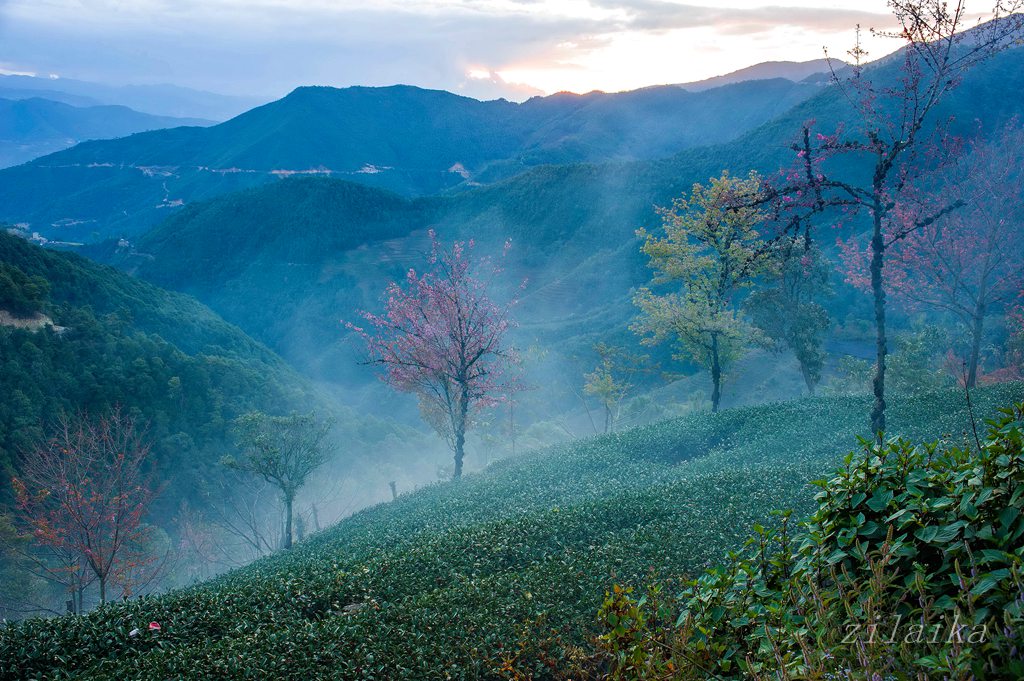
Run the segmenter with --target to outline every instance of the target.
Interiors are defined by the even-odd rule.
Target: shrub
[[[610,656],[594,657],[593,640],[603,632],[595,615],[609,583],[665,585],[640,606],[646,618],[640,629],[675,640],[680,582],[666,582],[674,575],[697,575],[729,550],[741,547],[753,523],[770,523],[770,508],[794,508],[794,517],[807,517],[816,507],[809,481],[827,474],[842,462],[841,453],[864,423],[868,400],[859,398],[822,398],[688,416],[505,459],[455,484],[435,484],[362,511],[282,552],[188,589],[103,606],[85,615],[28,620],[0,627],[0,678],[29,679],[191,678],[404,679],[578,678],[611,662]],[[962,394],[950,391],[911,396],[893,405],[891,424],[911,439],[928,439],[970,428]],[[1020,383],[984,387],[973,394],[977,413],[994,414],[996,406],[1020,398]],[[162,625],[158,632],[146,629],[152,620]]]
[[[987,437],[961,446],[915,445],[901,438],[878,444],[863,441],[863,451],[847,455],[844,466],[830,481],[818,481],[817,509],[795,536],[791,532],[788,512],[775,530],[756,525],[743,551],[728,553],[726,564],[686,583],[681,593],[666,602],[652,586],[647,596],[636,600],[629,589],[613,586],[600,610],[602,658],[612,665],[612,678],[848,678],[909,678],[922,673],[933,678],[1024,678],[1020,636],[1024,622],[1024,515],[1024,402],[988,422]],[[678,613],[673,624],[664,624],[667,611]]]

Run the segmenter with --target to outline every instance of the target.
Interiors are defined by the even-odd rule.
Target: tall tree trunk
[[[101,604],[106,602],[106,575],[102,575],[104,576],[99,576],[99,589],[100,593],[99,596]]]
[[[816,383],[812,374],[806,362],[800,360],[799,362],[802,375],[806,386],[811,396],[815,394]]]
[[[719,343],[718,334],[712,334],[711,357],[711,373],[713,385],[712,396],[712,412],[718,412],[721,395],[721,369],[719,351]]]
[[[980,353],[980,348],[983,335],[983,326],[986,309],[984,304],[979,304],[976,308],[973,321],[972,336],[972,344],[968,367],[968,371],[966,379],[966,388],[974,388],[976,384]]]
[[[287,550],[292,548],[292,524],[293,502],[293,494],[285,493],[285,510],[286,516],[284,537],[283,548]]]
[[[455,465],[452,479],[457,480],[461,478],[463,466],[466,425],[468,413],[469,397],[464,386],[460,393],[458,408],[459,410],[459,418],[457,419],[455,437]]]
[[[606,401],[605,406],[605,417],[604,432],[605,434],[609,433],[611,429],[612,419],[612,412],[611,407]]]
[[[870,266],[871,284],[874,302],[874,310],[876,330],[876,359],[875,370],[872,382],[874,401],[870,416],[872,433],[878,435],[885,431],[886,424],[885,419],[885,378],[887,347],[885,294],[883,284],[883,264],[885,245],[882,229],[882,216],[880,207],[876,206],[874,213],[874,229],[871,244],[872,257]]]
[[[509,425],[511,445],[511,452],[514,457],[516,454],[516,430],[514,416],[514,402],[509,398]]]

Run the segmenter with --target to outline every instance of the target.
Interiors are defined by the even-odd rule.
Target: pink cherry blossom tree
[[[962,200],[928,191],[925,178],[955,157],[957,141],[948,135],[948,121],[937,115],[936,108],[969,69],[1016,44],[1024,30],[1024,15],[1016,14],[1024,5],[1021,0],[995,0],[989,15],[990,21],[967,32],[968,13],[965,0],[888,0],[900,27],[893,33],[875,32],[904,42],[901,53],[888,61],[896,66],[895,72],[883,66],[864,68],[860,62],[865,55],[859,41],[851,52],[855,62],[850,75],[836,74],[838,96],[845,98],[850,122],[830,134],[812,133],[813,122],[804,125],[801,140],[793,145],[796,161],[778,189],[768,188],[766,195],[775,203],[784,231],[810,233],[811,225],[824,214],[834,217],[840,211],[869,217],[868,257],[864,272],[871,290],[876,337],[876,358],[872,383],[874,399],[869,420],[874,433],[885,431],[885,387],[887,347],[886,317],[887,259],[893,245],[963,207]]]
[[[1017,296],[1024,283],[1024,131],[1015,126],[1007,126],[995,138],[988,141],[978,140],[970,145],[970,153],[961,158],[941,180],[941,195],[963,207],[939,220],[912,229],[917,211],[905,211],[901,215],[906,236],[891,245],[887,265],[888,287],[895,297],[913,307],[937,309],[955,315],[969,330],[970,348],[966,362],[966,385],[973,388],[977,381],[985,318]],[[855,238],[842,244],[842,253],[848,281],[861,288],[870,289],[870,281],[866,276],[869,254]]]
[[[431,230],[432,245],[427,270],[421,274],[410,268],[403,283],[393,282],[385,291],[385,312],[380,315],[362,311],[368,328],[346,325],[365,339],[370,356],[369,363],[380,366],[382,379],[393,388],[417,395],[422,416],[450,445],[454,454],[453,479],[462,475],[466,435],[474,411],[499,404],[517,387],[510,371],[515,363],[515,352],[504,344],[506,334],[513,324],[508,315],[516,300],[501,304],[492,300],[490,290],[501,269],[487,257],[474,262],[474,242],[456,242],[446,249]]]

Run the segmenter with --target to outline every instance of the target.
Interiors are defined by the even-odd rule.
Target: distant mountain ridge
[[[214,124],[208,120],[156,116],[139,112],[126,107],[113,105],[79,106],[37,97],[17,100],[0,98],[0,168],[18,165],[47,154],[65,149],[85,140],[117,138],[140,132],[180,126],[206,126]]]
[[[0,173],[0,219],[23,224],[57,239],[78,241],[137,234],[163,218],[168,208],[296,174],[327,174],[415,197],[491,183],[540,165],[663,158],[687,148],[729,141],[777,116],[819,91],[817,87],[775,79],[738,83],[693,94],[673,85],[622,93],[558,94],[517,104],[502,100],[483,102],[449,93],[407,86],[334,88],[300,87],[286,97],[209,128],[181,128],[139,134],[116,140],[86,143]],[[68,232],[67,223],[80,226]]]
[[[266,98],[230,96],[167,84],[157,85],[123,85],[115,86],[66,78],[47,78],[23,75],[0,75],[0,98],[23,99],[36,96],[80,106],[101,104],[126,106],[137,111],[153,115],[203,119],[223,121],[266,101]]]
[[[849,66],[843,61],[823,58],[804,62],[784,61],[774,61],[764,62],[725,74],[693,82],[678,85],[689,92],[699,92],[724,85],[740,82],[781,78],[795,82],[815,82],[832,75],[833,69],[837,74]]]

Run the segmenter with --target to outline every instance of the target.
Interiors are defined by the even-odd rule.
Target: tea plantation
[[[790,508],[805,517],[814,505],[813,479],[829,476],[857,444],[854,436],[864,430],[869,401],[859,398],[820,398],[692,416],[552,448],[501,462],[458,483],[437,484],[361,512],[306,541],[288,554],[278,554],[191,588],[103,607],[87,616],[26,621],[0,630],[0,678],[44,679],[292,678],[394,679],[557,678],[593,653],[603,595],[614,584],[638,584],[693,576],[718,563],[776,509]],[[913,439],[964,441],[971,427],[963,392],[952,391],[892,399],[891,432]],[[979,389],[973,394],[975,414],[981,419],[1024,396],[1024,385],[1017,383]]]

